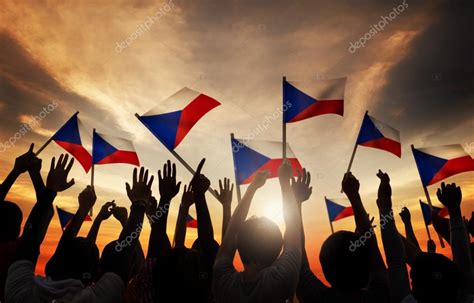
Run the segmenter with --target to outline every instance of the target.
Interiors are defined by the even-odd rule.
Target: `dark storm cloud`
[[[474,26],[473,21],[474,1],[448,1],[437,6],[437,16],[429,27],[413,41],[410,53],[388,73],[388,83],[379,96],[379,101],[376,112],[385,112],[395,108],[397,113],[393,118],[395,124],[402,125],[404,129],[411,130],[413,136],[420,132],[428,129],[430,134],[434,135],[448,131],[468,121],[473,121],[474,107]],[[471,139],[473,133],[471,128]]]
[[[41,121],[43,128],[54,130],[66,120],[76,109],[83,113],[82,117],[101,117],[97,120],[104,124],[115,125],[107,112],[94,105],[91,100],[65,88],[39,63],[34,60],[32,55],[8,34],[3,32],[0,36],[0,87],[0,110],[2,114],[2,136],[6,139],[20,128],[19,115],[37,115],[43,108],[55,100],[58,104],[57,109]]]

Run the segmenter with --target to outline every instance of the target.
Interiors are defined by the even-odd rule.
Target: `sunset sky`
[[[418,201],[425,198],[410,146],[422,147],[449,144],[462,144],[466,151],[474,156],[474,75],[472,15],[473,1],[405,1],[406,7],[361,47],[351,52],[350,47],[397,7],[404,7],[403,1],[323,1],[178,1],[101,1],[32,1],[24,2],[3,0],[0,11],[0,142],[7,141],[46,106],[56,100],[58,106],[10,148],[1,148],[1,178],[7,176],[16,156],[26,151],[32,141],[39,147],[77,110],[83,124],[102,133],[129,138],[134,141],[141,163],[155,173],[172,155],[133,115],[143,113],[185,86],[213,97],[222,103],[195,126],[176,151],[194,167],[204,157],[208,158],[203,171],[217,187],[219,178],[234,177],[229,134],[233,131],[238,138],[247,136],[282,105],[282,75],[291,80],[308,82],[347,76],[344,117],[333,115],[321,116],[288,125],[288,141],[299,160],[313,175],[313,196],[304,205],[304,222],[311,265],[321,278],[318,257],[320,246],[330,232],[323,196],[340,199],[340,182],[348,164],[363,114],[367,110],[378,119],[400,130],[402,143],[402,159],[381,150],[359,147],[352,170],[360,180],[362,197],[368,212],[377,217],[378,212],[375,202],[378,179],[375,175],[379,168],[388,172],[392,178],[394,210],[406,204],[411,211],[416,233],[424,249],[427,238]],[[129,207],[124,184],[131,179],[132,165],[96,166],[96,214],[104,202],[114,199],[120,205]],[[256,195],[250,215],[265,215],[276,221],[284,230],[278,181],[273,179]],[[77,181],[74,187],[58,195],[54,205],[73,210],[77,208],[77,195],[91,180],[77,162],[70,175]],[[25,219],[35,202],[33,188],[27,175],[20,178],[7,198],[21,205]],[[463,212],[468,217],[474,208],[474,172],[457,175],[448,179],[461,185],[463,190]],[[43,247],[38,272],[54,250],[61,233],[58,219],[55,214]],[[100,248],[119,235],[119,224],[112,218],[103,224],[97,241]],[[222,213],[219,203],[208,194],[216,239],[220,242]],[[281,140],[281,117],[271,123],[256,139]],[[51,157],[64,151],[52,142],[41,154],[45,178]],[[168,234],[172,240],[180,197],[172,202],[168,224]],[[354,229],[354,221],[350,218],[334,223],[335,230]],[[192,176],[178,163],[178,178],[187,184]],[[140,240],[147,247],[149,228],[147,223]],[[428,188],[435,205],[439,205],[435,193],[437,184]],[[187,243],[191,244],[196,237],[196,230],[188,230]],[[80,234],[86,234],[92,223],[85,222]],[[404,230],[397,214],[399,230]],[[156,183],[153,192],[158,195]]]

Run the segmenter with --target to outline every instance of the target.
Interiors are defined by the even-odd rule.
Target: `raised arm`
[[[32,210],[26,222],[19,246],[17,252],[16,260],[28,260],[35,264],[36,264],[39,253],[40,246],[43,241],[53,215],[52,204],[58,192],[64,191],[74,184],[74,179],[67,181],[69,172],[73,164],[74,160],[72,158],[68,165],[68,158],[61,155],[57,165],[55,165],[55,158],[53,157],[51,164],[50,172],[49,172],[45,189],[39,194],[39,198]]]
[[[293,169],[288,159],[285,159],[279,169],[279,179],[283,200],[283,215],[285,223],[284,246],[284,250],[290,250],[296,252],[299,258],[297,262],[301,262],[301,229],[302,223],[298,204],[290,184],[293,174]]]
[[[154,258],[166,250],[172,247],[166,232],[168,214],[171,201],[178,193],[180,189],[181,182],[176,183],[176,165],[168,160],[163,167],[163,172],[159,170],[158,172],[160,199],[158,206],[154,211],[148,212],[148,216],[151,226],[151,230],[148,251],[147,258]]]
[[[236,239],[237,233],[240,228],[246,219],[253,198],[257,190],[264,185],[270,172],[266,171],[264,172],[258,172],[255,176],[252,182],[248,187],[241,201],[237,206],[232,215],[230,220],[223,240],[220,247],[217,255],[216,260],[220,258],[228,258],[233,260],[236,250]]]
[[[144,216],[146,211],[149,207],[151,202],[152,193],[151,189],[154,177],[148,178],[148,171],[141,166],[139,176],[136,168],[134,169],[132,186],[126,182],[126,188],[127,194],[131,202],[131,208],[130,215],[116,243],[115,250],[111,253],[102,258],[101,262],[108,265],[107,270],[111,271],[119,275],[123,279],[125,284],[127,284],[129,275],[133,264],[131,260],[132,252],[137,246],[139,237],[142,230]]]
[[[87,236],[87,240],[88,238],[92,243],[96,243],[97,236],[100,228],[101,223],[106,220],[112,215],[113,209],[116,206],[114,200],[113,201],[104,203],[104,204],[94,220],[90,230]]]
[[[447,185],[443,182],[437,192],[437,196],[439,200],[448,210],[450,218],[451,244],[452,253],[453,257],[453,261],[457,264],[461,274],[461,288],[465,294],[470,294],[474,293],[474,281],[473,266],[471,258],[469,239],[465,224],[461,212],[461,207],[462,193],[460,187],[453,183]]]
[[[77,236],[84,221],[88,213],[95,203],[96,199],[96,195],[93,187],[88,186],[79,194],[78,198],[79,206],[74,216],[69,223],[66,228],[62,235],[61,240],[69,238],[73,238]]]
[[[404,224],[405,230],[406,239],[412,243],[414,245],[421,251],[421,248],[414,232],[411,220],[411,215],[409,210],[407,207],[403,207],[400,213],[399,214]]]
[[[233,194],[234,184],[230,185],[230,179],[224,178],[223,182],[219,179],[219,192],[217,193],[218,197],[218,201],[221,203],[223,210],[222,231],[221,242],[224,238],[231,215],[231,207]]]
[[[342,183],[342,188],[349,200],[353,209],[356,226],[356,229],[361,235],[370,230],[373,236],[368,238],[367,243],[371,253],[371,282],[378,283],[373,279],[377,276],[384,280],[379,282],[388,287],[386,279],[386,268],[377,243],[377,239],[373,230],[372,223],[368,215],[362,202],[361,197],[359,192],[360,186],[359,180],[350,172],[349,172],[344,175]]]
[[[29,170],[32,164],[32,161],[38,160],[33,152],[34,144],[31,144],[29,150],[24,154],[16,158],[14,166],[3,182],[0,186],[0,202],[5,200],[7,195],[17,178],[23,173]]]
[[[185,239],[187,226],[186,223],[186,218],[189,212],[189,208],[194,204],[194,196],[191,185],[187,186],[185,184],[180,206],[175,230],[174,241],[174,247],[185,247]]]
[[[198,166],[196,172],[191,181],[191,184],[194,195],[194,199],[196,207],[196,211],[198,224],[198,238],[201,248],[208,249],[212,249],[214,241],[214,236],[213,227],[207,204],[205,194],[209,188],[210,184],[209,179],[204,175],[200,173],[205,162],[205,159],[202,159]]]
[[[380,179],[380,185],[378,191],[377,205],[379,209],[380,215],[382,238],[388,266],[391,295],[394,302],[399,302],[411,295],[410,287],[407,270],[403,244],[395,224],[394,214],[392,208],[392,202],[391,198],[392,192],[390,184],[390,179],[388,175],[379,170],[377,175]]]

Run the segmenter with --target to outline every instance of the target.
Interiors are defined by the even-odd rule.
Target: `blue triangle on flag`
[[[146,116],[140,116],[139,118],[141,122],[145,124],[154,135],[170,150],[174,150],[176,140],[176,136],[178,129],[182,111],[177,111],[158,115]]]
[[[446,164],[447,160],[425,153],[416,149],[413,149],[413,153],[418,170],[423,184],[425,186],[429,185],[434,176],[440,171],[442,167]]]
[[[289,102],[292,106],[288,106],[286,111],[284,113],[284,122],[287,123],[293,119],[293,118],[318,101],[314,98],[306,94],[288,82],[284,80],[283,86],[284,94],[284,98],[283,103]]]
[[[345,210],[347,208],[334,202],[326,198],[325,200],[327,207],[328,214],[331,222],[335,220],[341,212]]]
[[[103,159],[115,152],[117,151],[117,149],[106,141],[98,134],[94,132],[93,137],[93,163],[95,164],[99,162]]]
[[[235,139],[232,139],[232,148],[237,181],[238,184],[241,184],[261,167],[271,160],[271,159],[246,146],[246,145]]]
[[[81,141],[78,124],[78,119],[76,114],[75,114],[65,123],[63,127],[62,127],[56,132],[52,138],[53,140],[58,141],[62,141],[80,145],[82,144]]]
[[[71,213],[61,209],[58,207],[56,207],[56,208],[60,222],[60,224],[63,231],[67,225],[74,216],[75,215]]]
[[[356,144],[362,144],[366,142],[376,140],[384,137],[383,135],[377,128],[367,113],[366,113],[364,117],[360,131],[357,140]]]

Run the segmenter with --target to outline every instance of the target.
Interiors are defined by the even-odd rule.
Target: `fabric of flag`
[[[343,116],[344,110],[344,91],[346,78],[338,78],[338,79],[314,81],[310,83],[308,82],[283,81],[283,99],[284,123],[290,123],[299,121],[319,115],[330,114],[335,114]]]
[[[282,142],[272,141],[257,141],[255,140],[247,142],[243,140],[234,138],[231,142],[234,162],[234,167],[236,174],[237,184],[247,184],[251,183],[256,173],[262,171],[268,170],[270,173],[268,178],[278,177],[278,170],[283,161],[282,154]],[[296,177],[297,172],[303,170],[301,165],[288,144],[286,147],[287,153],[287,158],[290,162],[293,168],[293,172]]]
[[[372,117],[366,113],[364,117],[360,131],[357,140],[357,144],[362,146],[375,148],[387,151],[401,158],[401,149],[400,136],[399,131],[387,125],[382,123],[376,119]]]
[[[61,227],[63,231],[64,231],[67,226],[74,216],[74,213],[69,212],[62,209],[56,206],[57,213],[59,218]],[[85,220],[86,221],[92,221],[92,218],[88,215],[86,215]]]
[[[198,226],[198,221],[192,217],[192,216],[188,214],[186,218],[186,226],[190,228],[197,228]]]
[[[93,164],[105,164],[122,163],[135,165],[140,167],[140,163],[137,154],[131,141],[122,138],[105,135],[94,132],[93,137]]]
[[[351,206],[347,207],[341,205],[330,200],[326,198],[325,198],[329,219],[332,222],[351,216],[355,215]]]
[[[432,211],[441,217],[447,217],[449,214],[447,209],[445,208],[438,207],[432,206],[432,210],[431,211],[430,205],[421,201],[420,200],[420,204],[422,212],[425,225],[429,225],[432,224]]]
[[[80,122],[77,114],[75,114],[53,135],[52,140],[72,155],[82,166],[87,173],[91,167],[92,163],[92,157],[88,150],[84,146],[81,137],[86,136],[86,131]]]
[[[139,116],[140,121],[170,150],[174,150],[184,138],[195,124],[207,113],[214,108],[220,105],[218,101],[208,96],[185,87],[143,115]]]
[[[426,148],[413,148],[412,150],[419,173],[424,186],[432,185],[449,177],[463,172],[474,171],[474,160],[470,155],[466,153],[462,146],[458,144],[449,145]]]

